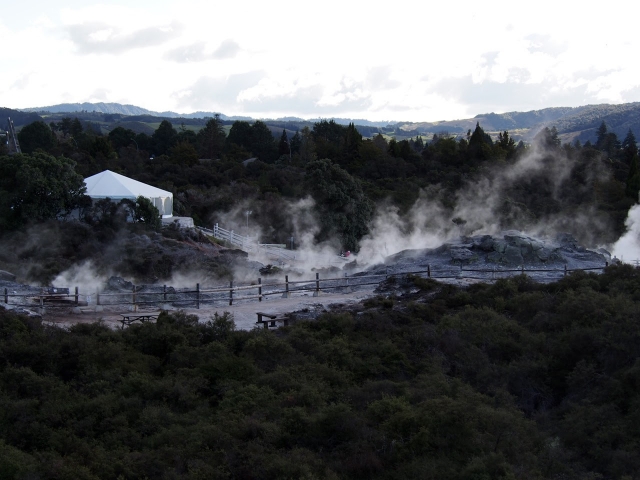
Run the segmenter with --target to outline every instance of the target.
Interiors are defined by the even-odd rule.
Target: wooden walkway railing
[[[257,238],[239,235],[232,230],[227,230],[221,227],[216,223],[213,230],[203,227],[198,227],[199,230],[208,235],[214,236],[216,238],[224,241],[247,252],[261,252],[269,256],[274,257],[279,260],[292,260],[296,259],[296,252],[292,250],[287,250],[285,244],[271,244],[259,243]]]
[[[425,270],[409,271],[396,273],[358,274],[321,278],[319,273],[315,273],[315,278],[306,280],[289,280],[289,276],[285,275],[284,282],[263,283],[263,279],[259,278],[250,284],[236,285],[230,280],[229,285],[202,288],[198,282],[194,288],[176,289],[170,287],[149,285],[132,287],[130,293],[108,291],[80,292],[78,287],[74,288],[73,293],[67,288],[50,289],[43,289],[41,293],[28,292],[22,293],[10,293],[5,287],[1,301],[7,305],[41,309],[42,313],[48,308],[55,308],[74,306],[132,306],[134,311],[140,306],[151,305],[170,305],[174,307],[193,308],[199,309],[201,305],[232,305],[236,302],[255,300],[260,302],[267,297],[277,295],[287,298],[294,294],[311,293],[317,297],[324,290],[340,290],[377,285],[384,279],[413,275],[440,280],[477,280],[490,281],[519,274],[534,276],[551,273],[560,277],[576,271],[601,271],[609,265],[599,267],[572,269],[527,269],[523,267],[516,269],[476,269],[456,268],[433,270],[428,264]]]

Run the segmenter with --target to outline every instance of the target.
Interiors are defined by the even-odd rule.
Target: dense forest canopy
[[[237,331],[227,314],[203,323],[182,312],[161,315],[157,322],[113,332],[101,324],[76,326],[66,331],[0,309],[0,477],[9,479],[262,478],[637,478],[640,333],[639,328],[640,270],[623,265],[608,267],[602,275],[577,272],[556,283],[539,286],[525,276],[462,288],[413,277],[383,283],[384,296],[371,298],[351,312],[328,314],[314,322],[300,322],[279,331]],[[197,230],[160,229],[157,210],[143,198],[127,202],[91,201],[85,196],[82,179],[107,169],[173,192],[175,215],[190,216],[200,226],[222,217],[244,224],[246,209],[268,243],[286,243],[293,232],[306,232],[313,242],[357,251],[383,207],[405,221],[402,228],[431,228],[468,234],[493,228],[562,229],[585,241],[612,242],[622,234],[628,209],[638,201],[640,173],[636,136],[630,129],[622,138],[601,121],[594,141],[563,143],[556,127],[543,128],[529,145],[515,139],[508,129],[490,136],[478,121],[459,136],[447,133],[403,139],[380,133],[366,139],[355,125],[322,120],[299,130],[271,129],[264,122],[239,120],[228,125],[214,116],[198,131],[163,120],[148,134],[121,126],[105,133],[93,123],[66,116],[55,122],[32,121],[18,132],[23,154],[0,153],[0,240],[12,248],[0,249],[0,270],[19,250],[19,261],[30,266],[30,276],[46,284],[63,269],[116,247],[125,273],[154,281],[170,277],[176,264],[168,253],[176,242],[202,242]],[[220,277],[230,274],[223,264],[212,262],[204,266]],[[37,237],[58,239],[37,247]]]
[[[337,248],[357,249],[359,240],[365,235],[375,204],[393,205],[402,214],[409,213],[419,198],[429,195],[451,219],[466,216],[455,208],[470,191],[486,184],[495,192],[490,202],[494,228],[536,229],[545,224],[559,225],[585,242],[612,242],[622,234],[627,210],[637,201],[639,182],[635,136],[630,129],[622,140],[602,121],[595,142],[562,144],[556,127],[544,127],[530,145],[516,140],[508,130],[491,137],[478,122],[463,135],[435,134],[430,138],[419,136],[401,140],[380,133],[365,139],[354,124],[342,125],[327,119],[293,132],[285,128],[274,133],[263,121],[236,121],[227,126],[218,116],[209,119],[197,132],[184,124],[175,127],[169,120],[161,121],[151,135],[119,126],[104,134],[92,123],[69,117],[48,124],[39,120],[23,126],[18,135],[27,162],[33,162],[34,155],[47,155],[65,164],[74,164],[75,172],[84,178],[107,169],[173,192],[175,200],[175,215],[193,217],[197,225],[211,225],[216,217],[247,207],[258,213],[252,218],[273,243],[286,243],[285,239],[297,233],[294,221],[277,215],[290,209],[284,205],[311,196],[317,203],[318,242],[333,238]],[[16,178],[7,170],[2,188],[5,210],[18,185]],[[573,218],[578,211],[587,212],[598,220],[591,225],[574,225],[562,219]],[[346,186],[327,203],[331,193],[320,185],[330,184],[339,177]],[[319,160],[332,164],[321,171],[309,167]],[[15,161],[6,159],[3,168],[11,169]],[[347,213],[347,217],[326,214],[330,211]]]
[[[216,115],[196,130],[163,119],[149,135],[120,126],[104,134],[93,122],[65,116],[50,124],[37,120],[22,127],[18,135],[23,154],[0,156],[0,219],[6,245],[18,246],[23,263],[42,265],[39,251],[60,245],[45,263],[50,267],[32,269],[35,273],[27,278],[46,283],[71,264],[90,260],[91,250],[65,250],[60,239],[83,233],[86,243],[105,247],[123,230],[160,229],[152,208],[135,201],[117,206],[108,202],[91,202],[82,189],[81,179],[108,169],[173,193],[174,215],[192,217],[196,225],[211,227],[216,221],[243,232],[250,224],[243,212],[252,211],[250,226],[263,243],[290,244],[293,237],[297,246],[358,252],[363,239],[375,246],[375,237],[390,224],[396,229],[388,237],[431,235],[435,231],[441,238],[516,229],[544,236],[567,231],[588,247],[611,244],[624,233],[628,209],[637,202],[640,183],[636,138],[630,129],[622,140],[602,121],[594,143],[562,143],[556,127],[543,128],[529,145],[517,140],[506,130],[490,136],[478,122],[463,135],[438,134],[401,139],[380,133],[366,139],[353,123],[344,126],[332,120],[322,120],[294,132],[283,128],[275,131],[264,122],[239,120],[227,125]],[[49,240],[46,246],[24,251],[17,240],[41,221],[70,219],[58,228],[62,237]],[[150,249],[135,274],[140,281],[158,281],[173,269],[160,267]],[[15,259],[1,259],[0,268],[11,270]],[[140,220],[133,226],[124,221],[127,217]],[[386,242],[378,248],[389,251]]]
[[[615,265],[600,275],[577,272],[551,285],[536,284],[524,276],[463,289],[418,278],[387,282],[382,288],[391,293],[368,300],[354,311],[328,314],[313,322],[303,321],[277,331],[237,331],[227,314],[202,322],[181,312],[161,315],[156,324],[137,325],[114,331],[101,324],[81,325],[64,330],[0,310],[0,477],[4,479],[192,479],[243,478],[250,479],[315,478],[535,479],[636,478],[640,470],[638,416],[640,401],[640,269]]]

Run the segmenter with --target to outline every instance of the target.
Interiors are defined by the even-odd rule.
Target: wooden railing
[[[257,238],[239,235],[232,230],[227,230],[221,227],[216,223],[213,230],[203,227],[198,227],[199,230],[206,234],[213,236],[245,251],[250,252],[260,252],[276,258],[280,260],[292,260],[296,259],[296,251],[286,250],[286,244],[272,244],[258,243]]]
[[[551,273],[561,277],[576,271],[601,271],[609,265],[599,267],[572,269],[527,269],[523,267],[515,269],[479,269],[453,268],[434,270],[429,265],[423,270],[395,273],[357,274],[323,278],[316,272],[315,278],[304,280],[289,280],[289,276],[285,274],[284,281],[264,283],[261,277],[251,284],[235,285],[231,280],[228,285],[202,288],[198,282],[194,288],[176,289],[165,286],[132,286],[131,292],[120,291],[116,292],[110,291],[80,292],[77,286],[72,292],[66,288],[59,288],[57,293],[50,293],[52,289],[45,289],[40,293],[9,293],[5,287],[2,300],[5,305],[40,309],[43,313],[48,308],[91,306],[101,307],[110,306],[127,306],[136,310],[138,306],[153,305],[157,306],[170,305],[175,308],[199,308],[203,305],[232,305],[236,302],[255,300],[260,302],[267,297],[277,295],[287,298],[294,294],[311,293],[316,297],[326,290],[341,290],[376,285],[385,279],[413,275],[440,280],[477,280],[490,281],[519,274],[525,274],[533,277]]]

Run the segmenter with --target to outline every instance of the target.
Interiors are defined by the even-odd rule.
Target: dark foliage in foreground
[[[417,278],[408,279],[418,293],[369,300],[359,311],[328,314],[314,322],[302,322],[277,331],[236,331],[228,316],[216,317],[203,325],[184,313],[162,314],[157,323],[135,326],[114,332],[102,325],[78,325],[65,332],[0,310],[0,479],[266,478],[563,478],[638,478],[640,390],[640,269],[610,266],[603,275],[576,273],[552,285],[539,285],[523,277],[462,289]]]

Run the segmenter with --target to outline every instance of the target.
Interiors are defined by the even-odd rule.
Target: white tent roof
[[[113,172],[109,170],[105,170],[84,180],[87,189],[86,194],[91,197],[98,198],[104,198],[108,197],[113,199],[128,198],[136,198],[139,196],[150,198],[161,197],[173,197],[172,193],[143,183]]]

